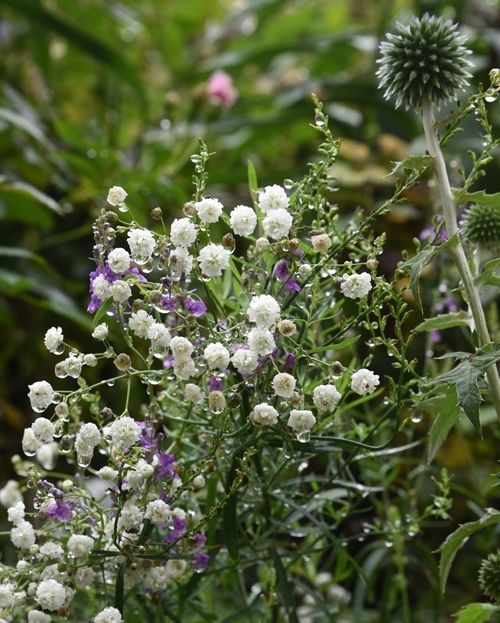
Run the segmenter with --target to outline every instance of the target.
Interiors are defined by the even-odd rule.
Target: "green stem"
[[[426,101],[423,105],[423,126],[430,154],[434,157],[436,174],[445,223],[449,240],[456,236],[457,242],[450,251],[461,278],[467,299],[474,321],[478,344],[480,348],[487,348],[491,343],[488,327],[478,290],[475,285],[474,280],[460,237],[458,230],[456,208],[443,155],[434,125],[435,123],[431,102]],[[499,419],[500,419],[500,380],[496,364],[492,364],[487,371],[487,375],[492,401]]]

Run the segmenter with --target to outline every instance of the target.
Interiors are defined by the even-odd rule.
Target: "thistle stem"
[[[445,162],[436,131],[432,104],[428,100],[423,102],[423,110],[422,114],[424,130],[430,154],[434,157],[434,163],[446,229],[449,240],[456,235],[457,242],[450,250],[464,287],[466,298],[472,314],[476,330],[478,346],[482,348],[488,347],[491,343],[489,332],[479,293],[460,238],[457,222],[457,212],[448,176]],[[487,371],[487,377],[490,389],[490,396],[498,417],[500,420],[500,379],[496,364],[492,364]]]

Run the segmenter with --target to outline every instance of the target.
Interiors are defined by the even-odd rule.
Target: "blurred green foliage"
[[[261,185],[299,176],[312,156],[318,138],[309,126],[312,110],[310,95],[314,91],[326,104],[334,133],[343,139],[341,157],[335,171],[339,184],[338,200],[346,219],[357,205],[368,211],[392,193],[391,163],[422,150],[420,125],[412,113],[396,110],[377,91],[374,75],[378,41],[395,20],[428,11],[457,19],[469,35],[475,67],[474,80],[486,82],[490,68],[500,65],[500,8],[497,0],[222,0],[206,2],[198,0],[3,0],[0,4],[0,154],[2,169],[0,176],[0,383],[1,448],[0,481],[10,473],[9,456],[19,450],[20,433],[31,416],[26,397],[26,382],[50,377],[53,360],[43,348],[42,337],[48,326],[62,325],[66,336],[84,351],[91,319],[85,312],[92,243],[90,221],[103,204],[108,187],[116,183],[126,188],[132,205],[143,207],[137,218],[149,223],[149,210],[160,205],[167,217],[177,215],[191,195],[191,156],[202,136],[215,155],[210,161],[211,189],[229,206],[247,201],[246,172],[248,158],[255,164]],[[460,521],[485,501],[486,481],[494,470],[494,445],[475,439],[471,430],[458,428],[437,459],[455,472],[457,498],[453,516]],[[421,185],[378,226],[389,233],[391,244],[381,267],[391,271],[404,248],[412,249],[412,238],[430,221],[431,203],[426,185]],[[240,96],[233,107],[225,108],[206,95],[206,82],[215,69],[230,73]],[[467,149],[481,150],[476,128],[471,125],[451,145],[452,174],[467,166]],[[455,569],[456,594],[468,585],[471,569],[476,572],[477,560]],[[499,191],[499,162],[490,166],[486,186],[490,192]],[[367,591],[378,591],[376,584],[357,588],[356,601],[362,604]],[[492,119],[497,129],[500,124],[499,107],[493,107]],[[432,274],[427,276],[430,291],[438,285]]]

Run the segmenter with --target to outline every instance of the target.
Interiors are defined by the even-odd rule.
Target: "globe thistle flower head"
[[[469,242],[482,246],[494,246],[500,243],[500,206],[484,204],[473,204],[467,209],[461,222],[461,226],[464,236]]]
[[[397,107],[404,105],[406,109],[412,108],[420,108],[425,99],[438,106],[454,98],[457,91],[465,88],[471,75],[468,70],[472,63],[466,58],[471,52],[464,46],[465,38],[458,33],[458,26],[449,20],[426,14],[421,18],[414,18],[409,25],[397,24],[395,33],[387,33],[387,39],[380,46],[379,68],[376,73],[379,80],[379,88],[385,90],[384,99],[394,99]]]
[[[490,555],[484,560],[482,562],[479,573],[479,583],[484,594],[493,601],[500,604],[500,551],[495,553]]]

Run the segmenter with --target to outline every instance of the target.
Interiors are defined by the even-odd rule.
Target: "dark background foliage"
[[[342,138],[341,156],[334,172],[339,184],[338,201],[345,219],[358,205],[369,212],[391,193],[393,180],[388,174],[394,162],[423,149],[420,124],[414,113],[394,109],[377,90],[374,76],[378,42],[394,21],[427,11],[451,17],[462,24],[474,54],[474,82],[488,83],[488,70],[500,64],[500,14],[498,0],[426,1],[390,0],[263,0],[202,2],[198,0],[79,0],[3,0],[0,4],[0,161],[0,332],[2,343],[0,358],[0,481],[10,475],[10,456],[20,450],[20,432],[32,416],[26,396],[26,385],[33,380],[52,377],[53,359],[45,350],[41,339],[48,326],[61,325],[67,338],[85,352],[91,320],[85,310],[92,248],[91,221],[103,205],[108,188],[115,183],[126,188],[138,219],[147,224],[150,210],[159,205],[167,218],[178,215],[191,193],[191,156],[202,136],[214,154],[210,161],[211,190],[230,206],[247,200],[246,169],[248,158],[255,164],[262,185],[300,176],[314,155],[318,135],[308,126],[312,119],[311,92],[315,92],[325,103],[334,134]],[[477,504],[483,504],[495,469],[493,433],[484,442],[467,429],[456,429],[437,461],[453,470],[456,484],[455,519],[464,520]],[[422,184],[377,226],[390,236],[381,269],[391,272],[404,249],[413,250],[412,239],[430,222],[432,211],[428,185]],[[225,109],[206,96],[206,82],[213,71],[222,69],[231,75],[240,96],[233,107]],[[467,165],[467,150],[482,148],[472,120],[448,151],[453,175]],[[472,556],[454,575],[457,593],[478,566]],[[430,270],[424,278],[424,298],[429,304],[440,282]],[[499,189],[499,162],[490,165],[485,183],[490,193]],[[491,107],[494,126],[500,125],[499,108]]]

